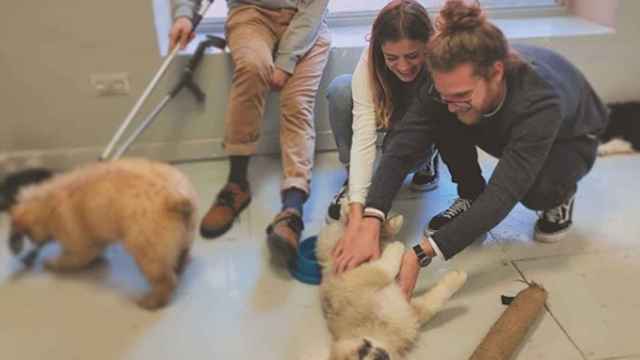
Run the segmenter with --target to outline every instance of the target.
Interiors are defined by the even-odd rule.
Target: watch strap
[[[418,264],[419,262],[420,267],[424,267],[428,266],[431,262],[433,258],[429,256],[425,253],[420,244],[416,244],[418,245],[413,246],[413,250],[418,259]]]

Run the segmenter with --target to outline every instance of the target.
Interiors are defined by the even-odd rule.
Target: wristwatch
[[[423,268],[428,266],[431,262],[432,261],[432,257],[428,256],[424,251],[419,243],[417,245],[413,246],[413,250],[418,260],[419,266]]]

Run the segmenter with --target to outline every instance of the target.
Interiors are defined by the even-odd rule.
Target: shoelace
[[[418,169],[416,173],[426,176],[433,176],[434,174],[434,172],[430,164],[425,164],[420,168]]]
[[[561,223],[567,221],[569,217],[571,202],[560,205],[556,207],[549,210],[543,212],[542,215],[547,221],[554,223]]]
[[[435,171],[434,167],[435,163],[435,159],[438,155],[439,154],[437,150],[435,150],[431,156],[430,160],[422,164],[422,165],[417,171],[417,173],[423,174],[427,176],[431,176],[435,175]]]
[[[470,201],[466,199],[459,198],[454,201],[454,202],[448,209],[444,211],[443,216],[450,218],[452,218],[456,216],[465,211],[471,207],[471,201]]]
[[[234,194],[231,190],[225,189],[218,194],[217,201],[217,203],[220,205],[229,207],[233,208],[234,204],[234,200],[235,195]]]

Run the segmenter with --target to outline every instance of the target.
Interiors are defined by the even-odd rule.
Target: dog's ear
[[[15,256],[21,253],[24,246],[24,233],[15,231],[11,229],[9,240],[9,248],[12,254]]]
[[[399,232],[402,227],[403,223],[403,216],[398,213],[392,213],[390,212],[384,224],[384,229],[385,233],[391,235],[391,236],[395,235]]]
[[[9,246],[13,255],[17,255],[23,250],[25,236],[31,237],[31,232],[33,221],[33,215],[25,205],[19,203],[10,208],[10,225]]]
[[[9,247],[13,255],[18,255],[22,251],[24,244],[24,237],[26,226],[25,222],[25,218],[26,214],[21,209],[17,209],[13,208],[11,212],[11,221],[9,239]]]

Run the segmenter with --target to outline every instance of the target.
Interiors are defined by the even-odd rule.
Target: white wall
[[[0,119],[0,175],[4,169],[23,165],[26,159],[34,159],[47,166],[61,168],[96,159],[162,62],[156,28],[164,28],[170,20],[165,0],[129,1],[91,1],[67,0],[62,7],[59,2],[1,2],[0,7],[0,73],[2,77],[0,97],[3,113]],[[130,154],[142,154],[156,159],[175,160],[222,156],[220,145],[231,67],[228,55],[217,54],[206,57],[197,77],[208,96],[207,103],[199,107],[187,92],[182,93],[171,103],[154,124],[138,141]],[[529,39],[525,41],[555,49],[564,54],[583,70],[605,101],[640,99],[640,69],[637,65],[640,54],[640,26],[635,17],[640,11],[640,0],[619,0],[616,33],[608,35]],[[97,97],[89,82],[90,73],[129,72],[132,83],[131,96]],[[323,90],[335,76],[352,71],[362,49],[361,44],[357,46],[334,48],[321,85]],[[269,103],[260,150],[264,152],[274,152],[278,150],[276,101]],[[322,90],[317,106],[318,149],[333,147],[327,119],[326,104]],[[171,69],[167,78],[158,89],[159,95],[164,95],[181,71],[185,58],[181,58]],[[154,17],[154,4],[157,12],[166,16]],[[150,100],[150,105],[159,101],[157,96]]]
[[[569,8],[571,12],[580,16],[607,26],[615,27],[616,23],[616,17],[618,9],[619,0],[563,0]]]

